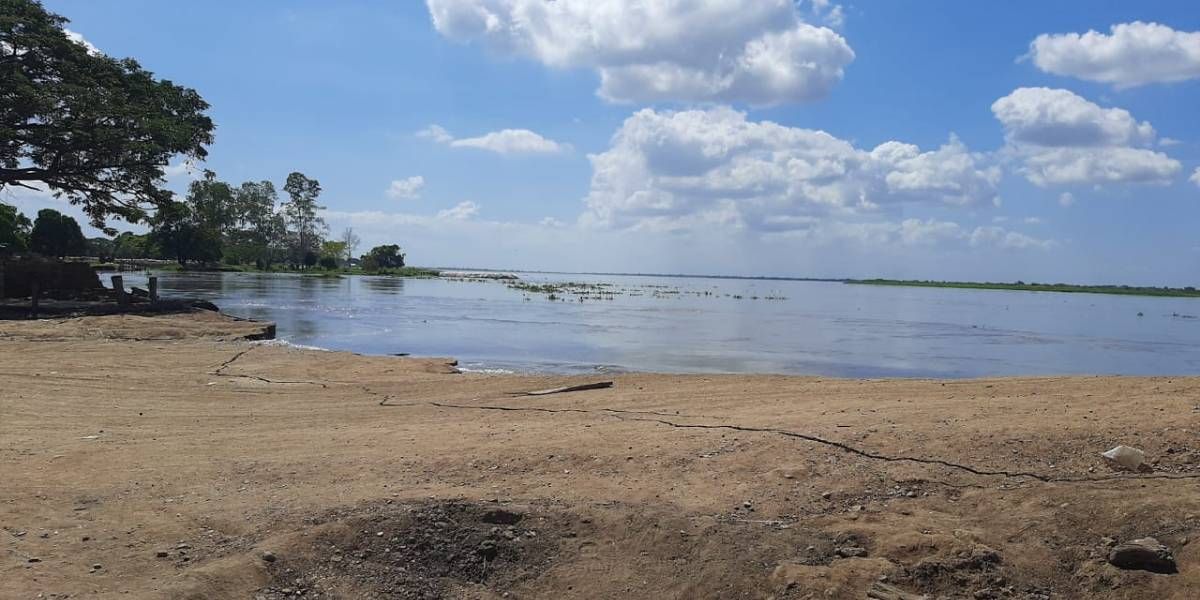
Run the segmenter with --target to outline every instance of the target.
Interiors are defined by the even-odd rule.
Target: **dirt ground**
[[[1200,379],[1083,377],[973,380],[845,380],[805,377],[634,374],[611,377],[542,377],[457,374],[448,360],[370,357],[240,341],[245,324],[195,317],[108,317],[0,325],[0,598],[777,598],[1002,598],[1195,599],[1200,594]],[[1150,535],[1173,549],[1177,574],[1118,569],[1105,561],[1111,545]],[[1154,469],[1125,474],[1109,468],[1098,454],[1119,443],[1142,448]],[[604,379],[615,381],[611,388],[531,397],[516,393]]]

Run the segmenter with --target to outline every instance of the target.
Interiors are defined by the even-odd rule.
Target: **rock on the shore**
[[[1109,563],[1121,569],[1144,570],[1156,573],[1171,574],[1178,572],[1175,559],[1170,549],[1152,537],[1148,537],[1119,544],[1110,551],[1108,559]]]

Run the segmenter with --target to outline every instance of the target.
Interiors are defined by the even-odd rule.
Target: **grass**
[[[1193,287],[1174,288],[1168,287],[1146,287],[1119,285],[1081,285],[1058,283],[1053,284],[1016,282],[1012,283],[992,282],[969,282],[913,280],[867,279],[844,281],[849,284],[922,287],[1024,291],[1126,295],[1172,297],[1200,297],[1200,291]]]

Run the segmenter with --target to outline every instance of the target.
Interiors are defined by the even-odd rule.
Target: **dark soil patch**
[[[501,595],[508,588],[541,572],[556,556],[565,518],[525,510],[455,501],[408,505],[391,505],[337,522],[334,527],[316,535],[306,548],[293,548],[268,564],[273,580],[257,597],[273,600],[288,598],[335,598],[366,597],[422,600],[457,596],[469,590],[486,595]]]

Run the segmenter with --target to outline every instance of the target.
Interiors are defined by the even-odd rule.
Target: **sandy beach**
[[[190,316],[122,316],[0,324],[0,598],[690,598],[1195,598],[1200,580],[1200,378],[1061,377],[976,380],[841,380],[806,377],[636,374],[580,377],[457,374],[450,359],[376,357],[242,341],[256,326],[201,312]],[[1179,567],[1176,575],[1117,569],[1106,560],[1113,545],[1150,535],[1170,548]],[[1098,454],[1119,443],[1144,449],[1152,468],[1140,473],[1114,471]],[[611,380],[609,388],[529,397],[522,392]]]

